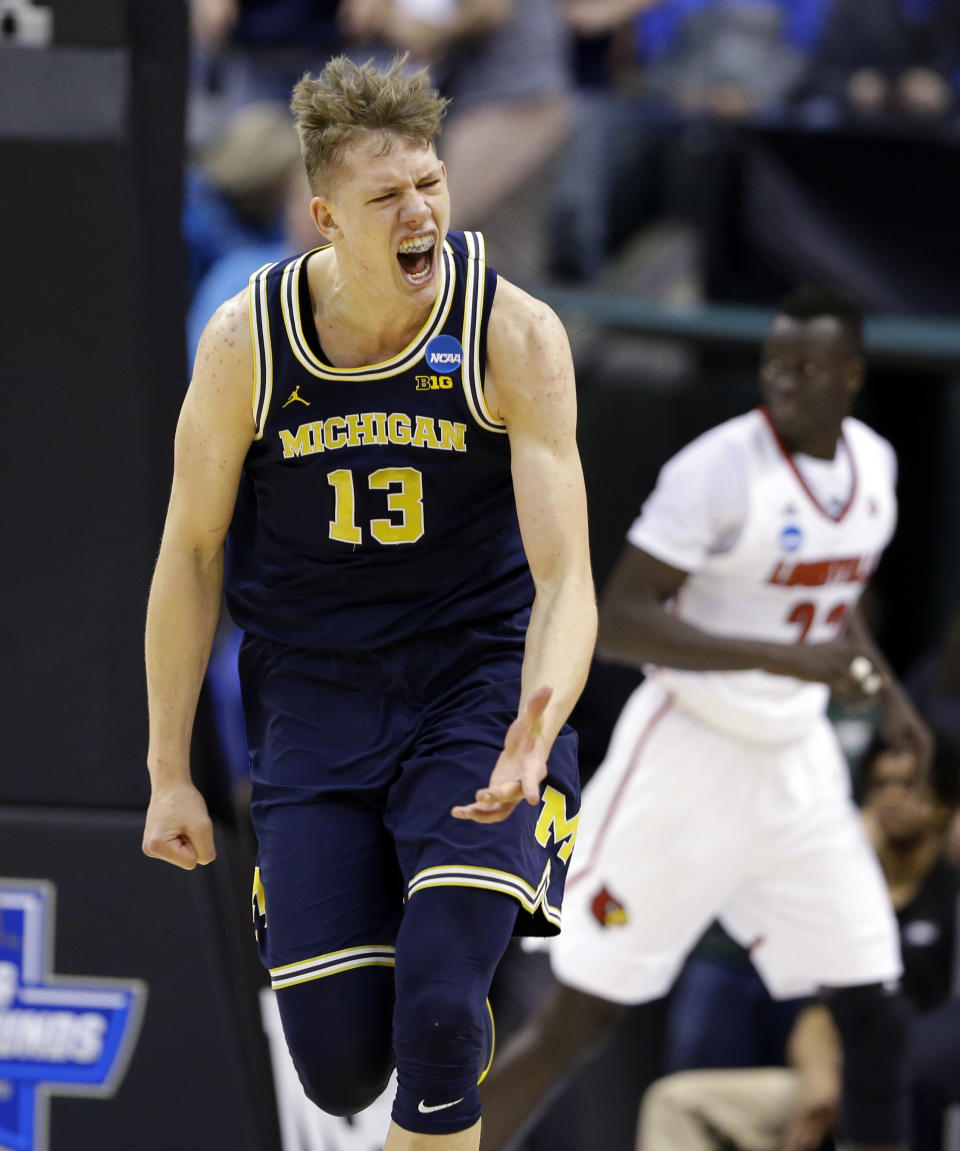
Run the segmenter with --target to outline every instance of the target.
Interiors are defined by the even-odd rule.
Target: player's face
[[[938,807],[929,788],[918,779],[917,766],[912,754],[897,752],[883,752],[871,764],[866,806],[872,812],[887,839],[894,843],[914,840],[931,829],[936,818]]]
[[[863,365],[842,323],[833,317],[825,316],[803,320],[779,314],[774,321],[763,350],[761,369],[761,391],[768,411],[781,436],[794,451],[816,450],[838,434],[841,420],[849,413],[854,395],[862,381]]]
[[[441,247],[449,225],[450,208],[445,169],[430,144],[414,142],[392,134],[379,132],[366,135],[349,148],[331,183],[327,200],[313,201],[317,225],[337,244],[337,257],[345,275],[358,278],[366,291],[377,297],[402,295],[420,302],[433,301],[439,288]],[[323,211],[329,211],[332,228],[324,226]]]

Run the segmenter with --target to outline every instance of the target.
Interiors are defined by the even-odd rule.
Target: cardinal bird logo
[[[625,907],[617,898],[610,893],[606,886],[602,886],[591,902],[592,913],[602,927],[624,925],[628,922],[629,916]]]

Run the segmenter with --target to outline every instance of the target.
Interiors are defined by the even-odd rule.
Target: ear
[[[864,359],[858,356],[850,361],[844,373],[844,378],[851,397],[859,391],[863,384],[865,377],[866,367]]]
[[[339,233],[339,227],[335,218],[330,202],[324,198],[314,196],[310,203],[310,213],[318,229],[327,239],[332,241]]]

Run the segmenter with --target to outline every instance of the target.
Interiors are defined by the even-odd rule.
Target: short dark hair
[[[934,731],[935,749],[929,775],[929,783],[935,797],[943,805],[950,808],[960,807],[960,744],[955,737],[942,731]],[[855,788],[855,797],[859,805],[863,803],[872,785],[874,763],[880,755],[893,750],[879,732],[875,732],[863,756]]]
[[[782,298],[777,305],[777,314],[788,316],[794,319],[806,320],[824,316],[832,317],[842,324],[858,354],[863,350],[863,311],[855,301],[842,291],[826,285],[807,283],[799,286]]]

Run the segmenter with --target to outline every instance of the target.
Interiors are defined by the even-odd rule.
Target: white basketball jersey
[[[691,572],[672,607],[684,619],[709,633],[780,643],[819,643],[838,638],[894,531],[896,516],[896,459],[891,445],[857,419],[844,419],[841,442],[849,460],[849,483],[841,501],[828,509],[819,500],[761,408],[716,427],[683,450],[662,471],[658,485],[629,534],[630,541],[662,561]],[[650,669],[683,709],[720,730],[755,742],[782,743],[802,737],[827,708],[828,687],[760,671],[694,672],[658,668]],[[733,473],[743,492],[735,523],[716,527],[695,518],[698,503],[718,503],[714,488],[729,487]],[[713,524],[722,523],[722,514],[714,512]],[[711,532],[732,538],[706,538]]]

